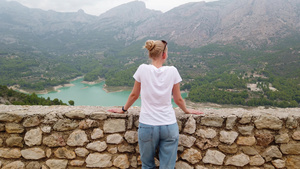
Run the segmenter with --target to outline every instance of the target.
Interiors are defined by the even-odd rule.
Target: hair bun
[[[155,41],[153,40],[147,40],[145,44],[144,48],[148,49],[150,51],[154,49],[155,45]]]

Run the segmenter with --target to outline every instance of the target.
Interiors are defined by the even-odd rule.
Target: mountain
[[[116,41],[121,43],[121,45],[128,45],[145,38],[163,38],[182,46],[198,47],[213,43],[226,44],[238,44],[248,48],[256,48],[264,44],[273,44],[277,40],[300,33],[300,2],[296,0],[223,0],[212,2],[198,2],[188,3],[175,8],[165,13],[147,9],[144,2],[140,1],[135,1],[116,7],[97,17],[86,14],[81,10],[77,12],[64,13],[27,8],[16,2],[8,2],[4,0],[0,0],[0,34],[1,36],[0,43],[5,44],[15,44],[43,50],[52,50],[57,52],[63,46],[70,50],[67,51],[78,50],[82,44],[90,43],[96,43],[103,44],[103,41]],[[52,43],[47,48],[41,44],[48,42]]]

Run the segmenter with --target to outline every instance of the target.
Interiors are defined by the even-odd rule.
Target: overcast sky
[[[79,10],[79,9],[83,9],[86,13],[93,15],[97,15],[97,16],[116,6],[133,1],[135,0],[6,0],[9,1],[16,1],[24,5],[25,6],[32,8],[39,8],[45,10],[52,10],[60,12],[75,12]],[[207,1],[205,2],[213,1],[217,1],[215,0],[139,0],[145,2],[148,9],[152,9],[159,10],[163,12],[165,12],[173,8],[186,3],[190,2],[194,2]]]

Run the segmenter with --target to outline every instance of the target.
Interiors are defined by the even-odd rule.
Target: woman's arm
[[[141,86],[141,83],[137,81],[135,81],[134,86],[129,96],[125,105],[124,104],[124,109],[127,110],[128,110],[133,103],[139,98]],[[107,110],[110,112],[117,113],[124,113],[122,109],[118,108],[114,108],[116,109],[111,109]]]
[[[180,83],[178,83],[174,85],[172,91],[173,95],[173,99],[176,104],[187,114],[202,114],[204,113],[197,110],[191,109],[187,109],[186,106],[185,102],[181,95],[180,88]]]

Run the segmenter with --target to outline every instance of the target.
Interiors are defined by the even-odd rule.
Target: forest
[[[299,107],[300,99],[300,36],[294,36],[280,41],[272,46],[263,46],[257,49],[244,48],[238,45],[233,45],[211,44],[197,48],[191,48],[177,45],[172,42],[168,43],[169,51],[169,55],[166,65],[174,65],[179,71],[183,79],[181,89],[189,92],[187,99],[196,102],[209,102],[221,104],[229,104],[251,106]],[[118,48],[109,48],[105,50],[97,51],[83,51],[71,54],[53,54],[38,52],[31,52],[27,50],[9,51],[1,49],[0,54],[0,85],[10,86],[14,85],[18,85],[23,89],[33,90],[36,91],[50,88],[57,85],[66,83],[72,79],[79,76],[84,76],[84,81],[95,81],[100,78],[105,80],[107,86],[133,86],[134,82],[132,76],[141,63],[150,63],[146,51],[141,48],[146,39],[143,39],[125,47],[121,47],[114,42]],[[259,91],[253,91],[246,86],[249,84],[256,84]],[[277,89],[272,91],[270,87]]]
[[[30,94],[26,94],[15,91],[11,89],[7,88],[7,86],[0,85],[0,97],[4,98],[6,101],[5,105],[6,104],[21,105],[49,105],[47,106],[54,105],[67,105],[67,104],[56,98],[56,99],[51,100],[49,97],[46,99],[42,97],[38,97],[35,93]],[[71,103],[74,105],[73,101],[71,100],[68,102]]]

